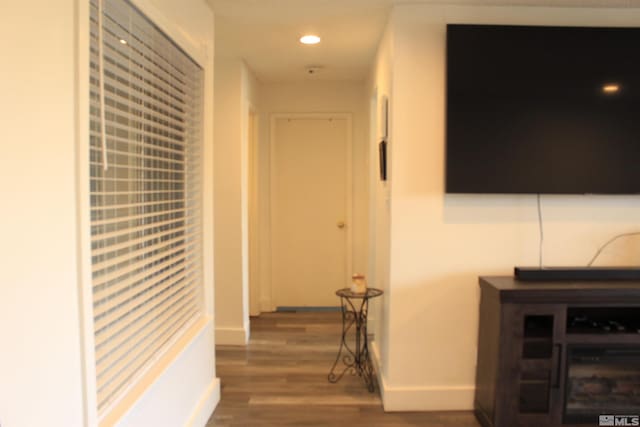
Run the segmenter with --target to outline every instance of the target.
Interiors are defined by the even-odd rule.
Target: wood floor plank
[[[264,314],[251,319],[251,338],[248,346],[217,346],[217,374],[222,383],[221,400],[216,410],[207,423],[207,427],[269,427],[273,426],[388,427],[422,426],[427,427],[480,427],[471,412],[425,412],[384,413],[376,385],[376,393],[369,393],[360,378],[347,373],[337,385],[328,382],[327,375],[336,357],[341,331],[341,314],[337,312],[280,312]]]

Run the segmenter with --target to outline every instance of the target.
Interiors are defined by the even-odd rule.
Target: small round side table
[[[341,300],[342,324],[342,332],[339,350],[336,359],[328,375],[329,382],[337,383],[348,370],[352,375],[358,375],[363,379],[369,391],[374,392],[373,368],[369,354],[367,330],[367,320],[369,300],[382,295],[384,291],[374,288],[367,288],[366,292],[360,293],[353,292],[348,288],[336,290],[336,294]],[[353,329],[355,333],[355,344],[353,348],[348,343],[349,332]],[[342,366],[338,367],[340,361],[342,361]]]

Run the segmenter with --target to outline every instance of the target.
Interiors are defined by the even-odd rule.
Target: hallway
[[[384,413],[378,393],[368,393],[360,378],[347,375],[337,384],[327,382],[327,374],[334,360],[338,348],[341,325],[339,313],[306,313],[266,313],[251,319],[251,339],[248,347],[217,346],[217,373],[222,383],[222,399],[206,427],[301,426],[380,426],[477,427],[477,423],[471,412],[424,413]]]

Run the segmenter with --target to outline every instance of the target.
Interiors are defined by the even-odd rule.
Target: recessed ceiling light
[[[610,83],[603,85],[602,89],[604,93],[609,94],[614,94],[619,92],[620,90],[620,85],[616,83]]]
[[[310,45],[317,44],[321,41],[320,37],[315,35],[305,35],[299,39],[301,43]]]
[[[120,43],[126,45],[127,43],[127,41],[123,39],[120,39]]]

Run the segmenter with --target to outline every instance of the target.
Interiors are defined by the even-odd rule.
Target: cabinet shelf
[[[522,372],[549,371],[552,366],[551,359],[521,359],[518,364]]]
[[[536,380],[532,379],[528,379],[526,380],[522,379],[518,382],[521,384],[535,385],[535,384],[548,386],[549,381],[548,379],[544,380],[545,379]]]
[[[547,336],[533,337],[526,337],[526,335],[523,339],[523,342],[528,343],[546,343],[551,341],[551,337]]]
[[[594,334],[578,333],[567,333],[565,340],[567,344],[640,344],[640,334],[636,333],[598,333]]]

